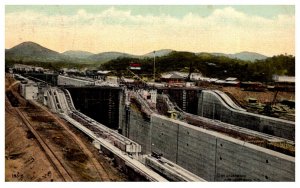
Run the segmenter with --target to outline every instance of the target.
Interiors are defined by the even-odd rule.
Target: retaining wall
[[[171,161],[188,170],[198,176],[208,181],[295,181],[295,158],[235,139],[213,131],[211,131],[159,115],[153,113],[148,122],[135,107],[130,105],[130,117],[128,125],[128,137],[141,145],[143,154],[149,154],[152,152],[161,153],[163,157]]]
[[[209,181],[295,181],[295,159],[289,156],[247,143],[232,138],[218,133],[190,125],[186,123],[175,120],[158,115],[153,114],[151,117],[152,135],[151,133],[152,146],[151,150],[158,153],[162,153],[164,157],[174,162],[202,178]]]
[[[71,86],[69,85],[76,86],[84,86],[95,85],[95,82],[94,81],[90,81],[76,78],[65,76],[59,75],[57,79],[57,85],[62,86],[66,86],[64,85]]]
[[[128,130],[128,138],[132,140],[133,140],[141,145],[142,149],[141,153],[146,154],[152,153],[151,152],[151,124],[150,119],[147,119],[143,118],[142,114],[137,109],[133,107],[134,108],[130,108],[130,113],[129,111],[130,117],[130,121],[128,125],[129,126],[127,132]]]
[[[219,96],[215,93],[211,91],[207,90],[203,90],[199,95],[198,106],[198,115],[212,119],[220,120],[220,121],[246,128],[265,133],[284,138],[295,141],[295,123],[290,121],[270,117],[238,110],[234,109],[227,105],[225,101]]]
[[[120,88],[110,87],[63,87],[71,93],[72,99],[77,110],[103,124],[112,129],[118,129],[119,125],[119,104],[120,104],[119,100],[121,93],[122,92]]]

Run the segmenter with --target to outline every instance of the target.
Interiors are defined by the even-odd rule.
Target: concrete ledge
[[[149,166],[160,173],[164,175],[173,181],[177,181],[198,182],[205,182],[205,180],[186,170],[172,162],[164,158],[157,159],[149,155],[147,155],[145,161],[146,159],[146,165]]]
[[[63,114],[62,115],[66,120],[79,129],[89,136],[91,138],[96,141],[99,148],[104,148],[112,153],[117,156],[120,160],[124,161],[124,165],[125,164],[130,167],[137,172],[142,175],[147,179],[151,181],[158,181],[160,182],[167,181],[166,179],[160,176],[160,175],[148,168],[144,165],[135,159],[133,159],[119,149],[114,146],[110,143],[103,139],[98,137],[91,131],[83,126],[79,123],[68,116]]]

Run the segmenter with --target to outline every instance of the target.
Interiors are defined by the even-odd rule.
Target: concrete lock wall
[[[142,149],[141,153],[146,154],[152,153],[151,152],[151,127],[150,120],[144,119],[140,113],[137,109],[131,108],[130,113],[130,121],[128,129],[128,138],[135,141],[136,142],[141,145]]]
[[[96,84],[92,81],[89,81],[76,78],[69,77],[65,76],[59,75],[57,79],[57,85],[62,86],[66,85],[71,86],[69,85],[78,86],[83,86],[94,85]]]
[[[142,154],[149,154],[152,152],[161,153],[167,159],[175,163],[208,181],[295,181],[295,158],[235,139],[216,132],[204,129],[176,120],[155,114],[151,114],[150,119],[145,118],[140,110],[131,104],[127,113],[128,118],[127,128],[124,128],[124,121],[122,121],[122,133],[142,146]],[[126,115],[122,115],[122,118],[126,118]],[[129,130],[127,135],[125,130]]]
[[[169,95],[171,100],[177,104],[181,109],[189,113],[197,115],[198,103],[198,96],[197,98],[198,93],[200,90],[196,88],[182,89],[184,88],[161,88],[156,91],[160,94],[165,94]]]
[[[52,74],[36,73],[25,73],[24,76],[27,77],[32,78],[36,78],[36,79],[44,81],[50,84],[55,86],[56,84],[57,86],[57,82],[58,74]]]
[[[212,119],[220,120],[220,121],[236,125],[242,127],[265,133],[284,138],[289,139],[295,141],[295,123],[290,121],[265,116],[237,110],[232,108],[218,95],[211,91],[204,90],[199,94],[198,107],[198,115]]]
[[[122,91],[118,88],[112,87],[79,87],[65,86],[64,88],[70,92],[72,99],[77,110],[88,116],[112,129],[118,129],[119,125],[119,99]]]
[[[186,123],[175,120],[158,115],[151,115],[151,122],[152,129],[151,140],[151,151],[163,154],[164,157],[170,160],[197,175],[209,181],[295,181],[295,162],[294,158],[289,156],[237,140],[221,134],[190,125]]]

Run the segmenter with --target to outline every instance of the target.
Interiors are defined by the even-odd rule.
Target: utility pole
[[[153,51],[154,55],[154,62],[153,75],[154,83],[155,81],[155,51]]]

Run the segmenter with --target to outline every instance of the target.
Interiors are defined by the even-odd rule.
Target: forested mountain
[[[260,60],[252,61],[229,57],[221,54],[184,52],[168,50],[155,51],[156,59],[156,72],[159,78],[160,73],[171,71],[184,71],[201,72],[204,76],[211,77],[215,77],[220,79],[228,77],[236,77],[243,81],[271,81],[273,73],[274,74],[295,76],[295,57],[290,55],[280,55],[266,58],[262,56]],[[59,53],[32,42],[24,42],[10,49],[5,49],[5,59],[6,65],[11,65],[15,63],[19,63],[35,65],[57,70],[63,67],[87,68],[111,70],[117,74],[126,74],[130,62],[141,63],[143,69],[138,73],[145,75],[149,75],[153,74],[153,62],[154,64],[153,52],[140,56],[117,52],[105,52],[97,54],[93,54],[88,52],[74,51]],[[249,54],[249,52],[237,54],[242,55]],[[260,55],[255,54],[259,57]]]
[[[215,77],[220,79],[230,77],[236,77],[243,81],[271,81],[273,73],[274,74],[295,76],[295,57],[293,56],[280,55],[252,62],[235,59],[223,56],[216,56],[206,53],[196,54],[188,52],[175,52],[175,51],[166,56],[158,57],[156,60],[156,70],[157,74],[170,71],[189,71],[190,69],[194,72],[201,72],[204,76],[211,77]],[[109,70],[113,70],[120,74],[125,72],[131,62],[141,63],[142,67],[140,74],[149,75],[153,74],[153,58],[140,59],[136,58],[119,58],[106,63],[105,63],[100,66],[101,69]]]
[[[60,62],[62,61],[66,63],[96,63],[101,64],[109,61],[115,59],[124,57],[144,59],[145,58],[154,58],[154,51],[148,53],[143,55],[136,55],[120,52],[103,52],[95,54],[85,51],[76,51],[72,50],[61,53],[51,50],[36,43],[32,42],[24,42],[10,49],[5,49],[5,57],[7,60],[11,60],[27,62],[32,62],[36,61],[43,62]],[[267,57],[263,55],[257,53],[251,52],[242,52],[234,54],[214,53],[206,53],[200,52],[202,53],[194,53],[200,55],[207,54],[217,56],[223,56],[228,57],[234,59],[238,59],[252,62],[258,60],[266,59]],[[158,57],[166,56],[175,51],[171,49],[164,49],[155,51],[155,56]]]
[[[95,54],[85,51],[78,51],[71,50],[61,53],[66,56],[68,56],[72,58],[85,59]]]
[[[262,60],[268,58],[267,56],[257,53],[253,52],[249,52],[245,51],[243,52],[241,52],[233,54],[216,53],[211,53],[212,55],[219,56],[223,56],[228,57],[234,59],[238,59],[246,61],[250,61],[253,62],[257,60]]]

